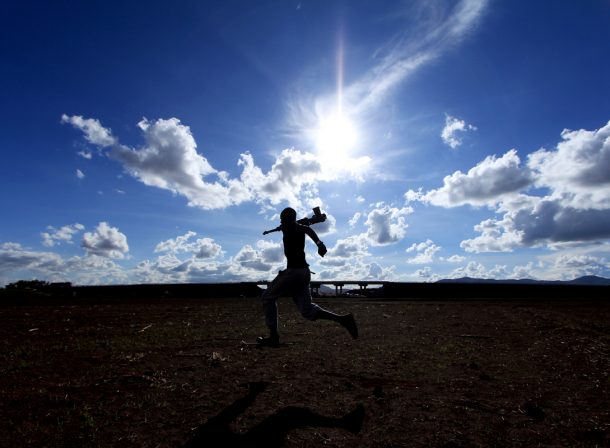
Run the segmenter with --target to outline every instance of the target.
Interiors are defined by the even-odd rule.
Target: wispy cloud
[[[427,2],[419,12],[419,26],[416,31],[412,32],[411,27],[407,27],[403,33],[392,40],[391,44],[377,50],[376,56],[381,60],[358,80],[345,88],[345,98],[355,112],[362,112],[371,107],[378,105],[393,88],[405,80],[423,66],[437,58],[454,46],[460,43],[467,34],[477,26],[488,2],[487,0],[462,0],[453,8],[448,10],[445,2]]]
[[[315,136],[321,122],[337,112],[338,104],[341,104],[342,113],[357,122],[372,122],[370,114],[385,102],[392,91],[426,65],[437,59],[460,43],[479,24],[489,0],[462,0],[453,6],[454,2],[422,2],[416,6],[408,6],[418,11],[404,11],[392,20],[404,20],[403,31],[379,47],[371,51],[371,65],[365,72],[349,84],[341,87],[341,92],[322,93],[318,95],[309,93],[296,92],[287,100],[287,118],[285,131],[293,138],[300,140],[305,145],[315,144]],[[361,156],[350,161],[362,172],[366,172],[374,161],[368,157]],[[360,159],[367,160],[363,164],[354,163]]]

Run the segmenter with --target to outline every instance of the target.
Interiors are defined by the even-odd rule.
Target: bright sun
[[[337,114],[321,120],[315,132],[316,148],[321,158],[329,162],[338,162],[345,161],[349,156],[349,152],[356,145],[358,136],[355,128],[351,121],[342,114]]]

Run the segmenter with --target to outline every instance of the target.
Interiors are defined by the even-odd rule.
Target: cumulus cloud
[[[353,235],[343,239],[339,239],[329,251],[324,260],[320,262],[322,264],[327,263],[336,258],[344,259],[343,263],[350,259],[359,258],[369,255],[368,250],[368,241],[364,234]]]
[[[359,212],[356,212],[349,221],[348,223],[350,227],[354,227],[357,223],[361,217],[363,215]]]
[[[282,244],[263,240],[259,240],[256,244],[260,254],[260,258],[266,263],[272,264],[283,263],[284,261],[284,253]]]
[[[557,273],[556,275],[565,280],[569,280],[583,276],[590,275],[594,275],[606,277],[610,276],[610,263],[607,258],[588,254],[568,253],[557,255],[550,268],[550,271]]]
[[[231,178],[228,173],[214,169],[205,157],[197,151],[197,145],[190,128],[174,118],[151,121],[144,119],[137,124],[145,139],[145,145],[139,149],[121,144],[97,119],[88,119],[78,116],[71,117],[64,115],[61,120],[82,131],[89,142],[103,148],[110,148],[106,155],[120,162],[128,173],[146,185],[168,190],[187,198],[188,205],[205,209],[219,209],[249,201],[277,204],[283,201],[294,205],[301,202],[315,191],[318,182],[326,179],[317,156],[291,148],[281,151],[268,173],[263,172],[255,163],[252,155],[248,152],[241,154],[237,163],[242,171],[239,178]]]
[[[549,187],[552,191],[551,199],[561,201],[562,205],[578,209],[594,209],[601,210],[610,208],[610,120],[605,126],[593,131],[581,129],[576,131],[564,130],[561,134],[562,141],[558,144],[555,150],[549,150],[541,149],[531,154],[528,159],[528,165],[536,174],[536,186]]]
[[[454,149],[462,144],[461,134],[462,134],[470,130],[474,130],[478,129],[474,126],[466,123],[465,121],[449,115],[446,115],[445,124],[441,134],[441,137],[444,143]]]
[[[79,151],[77,154],[83,158],[88,159],[88,160],[92,159],[92,155],[91,151],[83,150],[84,151]]]
[[[251,246],[247,245],[240,249],[240,251],[236,254],[234,258],[234,262],[238,263],[241,267],[258,271],[264,271],[266,272],[271,270],[273,266],[269,263],[266,263],[263,259],[259,251],[258,251]]]
[[[134,269],[133,274],[138,282],[151,283],[173,283],[196,282],[221,282],[243,280],[245,279],[231,272],[232,266],[226,262],[221,262],[211,259],[200,259],[193,257],[183,260],[179,259],[176,255],[168,253],[160,256],[154,260],[145,260],[139,263]]]
[[[382,204],[368,213],[365,224],[367,228],[366,235],[370,244],[375,246],[379,246],[391,244],[398,242],[405,236],[407,227],[405,217],[414,211],[411,207],[397,208]]]
[[[427,266],[426,267],[416,270],[414,274],[418,279],[424,282],[434,282],[440,279],[441,277],[433,272],[431,267]]]
[[[83,179],[85,176],[85,174],[79,169],[77,169],[75,173],[77,178],[79,179]]]
[[[54,253],[48,252],[33,251],[25,248],[17,243],[6,242],[0,244],[0,280],[6,281],[10,273],[26,270],[42,271],[47,270],[58,270],[62,265],[62,260],[60,256]]]
[[[521,168],[519,159],[515,150],[510,151],[500,158],[489,157],[464,174],[459,171],[445,178],[442,188],[426,192],[410,190],[404,195],[407,202],[420,201],[443,207],[465,205],[494,207],[500,217],[484,220],[473,229],[480,234],[474,238],[462,241],[461,246],[468,252],[502,252],[511,251],[518,247],[548,247],[555,248],[565,245],[602,241],[610,238],[610,140],[610,122],[599,129],[591,131],[585,130],[572,131],[564,130],[561,134],[562,139],[554,150],[541,149],[529,155],[525,168]],[[540,195],[526,194],[531,187],[539,187]]]
[[[70,281],[79,284],[107,284],[124,283],[129,280],[129,272],[109,258],[105,256],[90,254],[84,257],[76,256],[64,260],[60,270],[56,272],[46,272],[51,280],[60,281]]]
[[[314,154],[293,149],[285,149],[277,157],[269,172],[264,174],[260,168],[255,165],[252,155],[248,153],[242,154],[238,163],[243,169],[240,179],[241,184],[248,192],[251,197],[261,202],[267,201],[274,205],[283,201],[295,205],[301,202],[300,198],[303,194],[311,193],[310,187],[314,187],[317,182],[322,179],[322,168],[318,159]]]
[[[83,237],[81,245],[86,250],[89,255],[95,255],[103,257],[123,259],[129,250],[127,242],[127,237],[116,228],[110,226],[105,222],[100,222],[94,232],[86,232]]]
[[[601,241],[610,238],[610,209],[603,210],[591,209],[580,209],[564,206],[559,201],[546,199],[538,199],[507,205],[503,218],[485,220],[473,228],[481,234],[473,239],[464,240],[460,246],[469,252],[505,252],[521,246],[536,247],[544,246],[559,247],[566,244]]]
[[[210,238],[201,238],[194,241],[188,241],[197,235],[197,233],[189,230],[187,233],[174,239],[169,239],[158,244],[155,248],[154,252],[167,252],[175,254],[187,252],[192,254],[197,258],[214,258],[222,253],[222,249],[220,245],[214,242],[214,240]]]
[[[120,282],[127,279],[127,273],[119,266],[107,258],[94,255],[83,257],[76,256],[66,259],[55,253],[49,252],[34,251],[23,247],[16,243],[1,243],[0,248],[0,283],[7,283],[28,276],[41,277],[49,281],[70,281],[76,284],[107,284]]]
[[[47,227],[47,232],[41,232],[42,244],[47,247],[52,247],[58,244],[63,243],[67,243],[71,244],[73,236],[84,229],[83,225],[79,223],[72,224],[63,226],[58,229],[52,226]]]
[[[375,262],[368,263],[361,259],[354,259],[349,263],[337,265],[328,264],[324,264],[324,270],[319,275],[320,280],[360,279],[367,280],[391,280],[395,278],[395,266],[385,267]]]
[[[541,242],[558,242],[589,241],[610,238],[610,209],[601,210],[595,209],[582,209],[566,206],[557,201],[543,200],[530,209],[521,209],[507,213],[506,217],[510,219],[514,229],[522,233],[522,242],[526,245],[535,245]]]
[[[451,175],[445,177],[441,188],[424,193],[409,190],[405,195],[406,201],[420,200],[437,206],[452,207],[465,205],[480,206],[495,206],[508,195],[515,193],[531,185],[533,181],[532,176],[528,169],[520,167],[520,160],[515,149],[512,149],[499,158],[494,155],[487,157],[465,174],[460,171],[456,171]]]
[[[95,119],[87,119],[80,116],[70,116],[63,114],[61,118],[61,122],[70,124],[83,132],[86,140],[92,144],[101,147],[107,147],[115,144],[116,140],[112,134],[112,131],[102,126],[99,120]]]
[[[222,257],[210,258],[199,258],[192,256],[187,259],[182,259],[177,256],[177,252],[188,252],[176,247],[187,247],[191,243],[186,241],[194,236],[187,233],[181,237],[161,243],[157,246],[161,252],[167,252],[153,260],[146,260],[139,263],[134,270],[134,276],[142,282],[224,282],[268,280],[273,275],[273,271],[279,270],[284,264],[283,248],[280,244],[262,240],[257,241],[255,245],[248,244],[239,249],[236,254],[228,259]]]
[[[466,252],[478,253],[485,252],[509,252],[521,245],[522,234],[514,229],[508,217],[501,220],[489,219],[475,225],[474,230],[481,234],[473,239],[468,239],[461,242],[460,245]]]
[[[489,269],[481,263],[472,261],[465,266],[457,268],[450,273],[446,278],[461,278],[466,277],[482,279],[505,279],[509,277],[509,272],[506,266],[498,265],[491,269]]]
[[[466,258],[464,256],[456,255],[454,254],[447,258],[441,257],[441,260],[446,262],[453,263],[460,263],[464,261],[465,261]]]
[[[412,244],[409,248],[405,249],[407,253],[415,253],[415,256],[407,259],[407,264],[428,264],[433,262],[435,254],[442,248],[436,245],[435,245],[433,241],[428,239],[424,242]]]

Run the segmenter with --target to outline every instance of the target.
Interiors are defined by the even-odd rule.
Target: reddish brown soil
[[[456,302],[391,302],[327,299],[318,303],[338,312],[354,312],[362,335],[354,342],[343,328],[329,321],[307,322],[299,317],[288,299],[280,302],[283,347],[263,349],[241,344],[240,340],[252,341],[264,331],[260,305],[256,299],[223,299],[144,304],[0,307],[0,446],[100,447],[152,447],[179,446],[191,440],[197,429],[247,393],[244,383],[266,381],[269,386],[231,423],[230,430],[242,435],[279,410],[293,405],[328,417],[341,417],[363,404],[366,418],[358,435],[339,428],[308,427],[289,431],[284,446],[377,447],[610,446],[610,303]]]

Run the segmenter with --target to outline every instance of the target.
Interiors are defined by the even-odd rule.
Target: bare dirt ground
[[[320,304],[338,312],[354,312],[362,336],[354,342],[340,326],[327,321],[309,322],[300,318],[290,300],[280,300],[281,330],[285,345],[275,349],[240,344],[264,333],[260,303],[255,299],[204,299],[134,304],[59,306],[0,306],[0,446],[105,447],[227,446],[265,442],[269,446],[389,447],[552,446],[580,447],[610,446],[610,303],[460,302],[375,301],[338,299],[318,300]],[[310,426],[293,429],[298,421]]]

